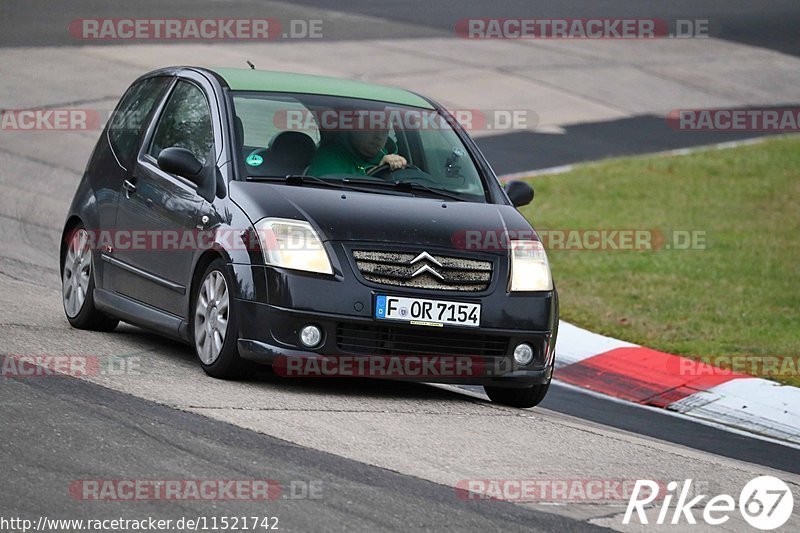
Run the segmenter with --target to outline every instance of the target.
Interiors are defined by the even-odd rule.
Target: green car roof
[[[328,95],[373,100],[429,109],[433,109],[430,103],[421,97],[407,90],[374,84],[337,78],[293,73],[234,68],[216,68],[211,70],[220,75],[227,83],[232,90],[243,91],[266,91]]]

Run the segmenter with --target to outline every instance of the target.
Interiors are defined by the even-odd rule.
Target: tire
[[[518,408],[529,408],[537,406],[545,397],[548,391],[550,383],[523,388],[511,388],[505,387],[485,386],[484,389],[491,400],[496,403]]]
[[[191,301],[191,335],[197,356],[205,373],[212,377],[220,379],[237,379],[244,375],[246,368],[245,361],[240,358],[237,345],[238,337],[238,322],[230,291],[233,285],[227,264],[220,258],[216,258],[207,266],[194,290]]]
[[[96,308],[94,300],[94,292],[95,286],[92,253],[88,233],[83,226],[79,224],[72,229],[66,251],[62,260],[62,303],[67,318],[71,326],[78,329],[101,331],[113,331],[120,321],[104,313]]]

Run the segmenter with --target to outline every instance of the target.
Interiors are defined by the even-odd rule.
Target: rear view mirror
[[[204,166],[189,150],[179,147],[170,147],[162,150],[159,154],[157,161],[158,166],[162,171],[182,177],[190,181],[197,186],[197,194],[207,201],[211,203],[216,195],[222,199],[225,195],[224,179],[217,165]]]
[[[187,149],[179,147],[170,147],[162,150],[159,154],[157,161],[159,168],[166,172],[180,176],[187,179],[201,187],[203,178],[201,172],[203,168],[203,164]]]
[[[505,187],[505,192],[515,207],[521,207],[530,204],[534,197],[534,189],[527,182],[519,181],[509,181]]]

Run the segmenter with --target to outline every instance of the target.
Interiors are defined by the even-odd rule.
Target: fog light
[[[524,366],[529,364],[533,360],[534,352],[533,348],[529,345],[524,343],[515,347],[514,354],[514,358],[517,363]]]
[[[301,329],[300,334],[300,340],[302,344],[309,348],[312,348],[316,346],[321,342],[322,338],[322,333],[319,327],[312,325],[307,325]]]

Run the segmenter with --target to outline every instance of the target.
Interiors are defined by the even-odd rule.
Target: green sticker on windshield
[[[251,155],[247,157],[246,162],[248,165],[253,166],[260,166],[263,162],[263,157],[259,155],[255,154],[251,154]]]

